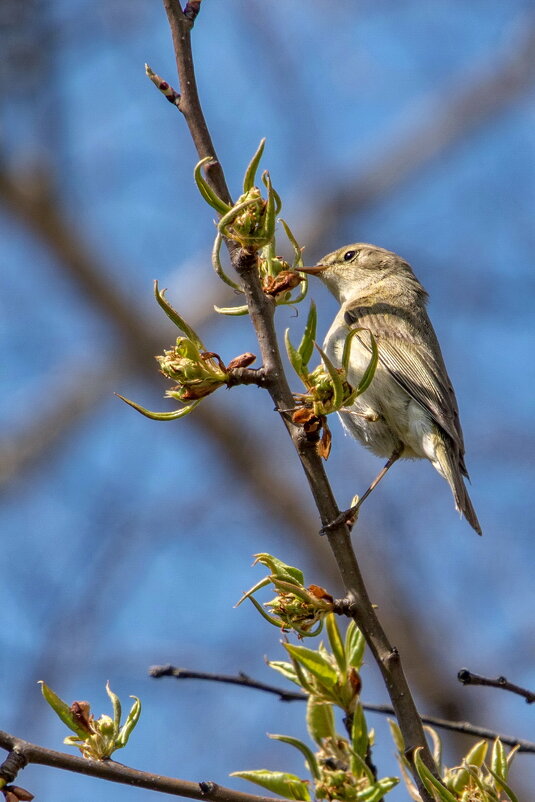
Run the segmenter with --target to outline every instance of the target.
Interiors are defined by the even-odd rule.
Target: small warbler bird
[[[360,329],[352,341],[349,364],[348,381],[356,388],[371,359],[370,331],[376,341],[379,357],[375,374],[368,389],[339,415],[347,431],[377,456],[389,458],[383,470],[351,511],[355,510],[398,458],[427,458],[450,485],[457,509],[467,520],[477,533],[481,535],[481,528],[465,486],[464,477],[468,478],[464,457],[464,444],[455,394],[445,366],[439,344],[426,310],[427,294],[407,262],[391,251],[365,243],[355,243],[328,254],[314,267],[305,267],[302,272],[318,276],[338,300],[340,308],[326,336],[323,349],[334,364],[340,367],[346,338],[352,328]]]

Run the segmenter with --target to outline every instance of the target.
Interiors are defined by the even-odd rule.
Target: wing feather
[[[458,448],[461,470],[465,471],[463,459],[464,445],[457,404],[453,388],[446,369],[438,341],[425,308],[415,306],[414,310],[409,311],[391,304],[381,303],[365,305],[360,301],[356,304],[348,304],[345,310],[344,319],[349,328],[356,326],[370,330],[377,342],[380,361],[398,383],[423,407],[429,411],[435,421],[452,439]],[[369,349],[364,332],[358,339]]]

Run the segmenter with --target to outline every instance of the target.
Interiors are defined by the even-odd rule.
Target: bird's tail
[[[448,482],[451,488],[454,497],[456,508],[466,519],[475,531],[482,536],[482,531],[477,516],[466,488],[461,466],[462,460],[458,458],[458,455],[454,454],[451,445],[441,438],[436,445],[435,453],[436,461],[435,466]]]

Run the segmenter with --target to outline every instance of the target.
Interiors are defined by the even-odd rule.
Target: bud
[[[198,400],[212,393],[228,380],[228,376],[218,355],[208,352],[201,352],[192,341],[184,337],[178,337],[174,349],[166,350],[163,355],[155,357],[164,376],[178,383],[173,389],[166,392],[166,396],[182,401]]]

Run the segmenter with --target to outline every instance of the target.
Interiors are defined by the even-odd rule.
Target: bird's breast
[[[422,440],[426,432],[433,425],[430,417],[423,409],[392,376],[386,367],[379,361],[370,386],[364,393],[357,397],[351,407],[341,411],[340,417],[346,430],[377,456],[388,458],[402,443],[405,447],[403,457],[421,457],[428,456],[424,453]],[[370,362],[372,352],[355,336],[352,341],[348,374],[348,381],[354,389],[358,386]],[[345,343],[349,330],[342,319],[336,318],[326,336],[324,346],[325,353],[337,367],[341,366]],[[379,353],[381,347],[378,339]]]

